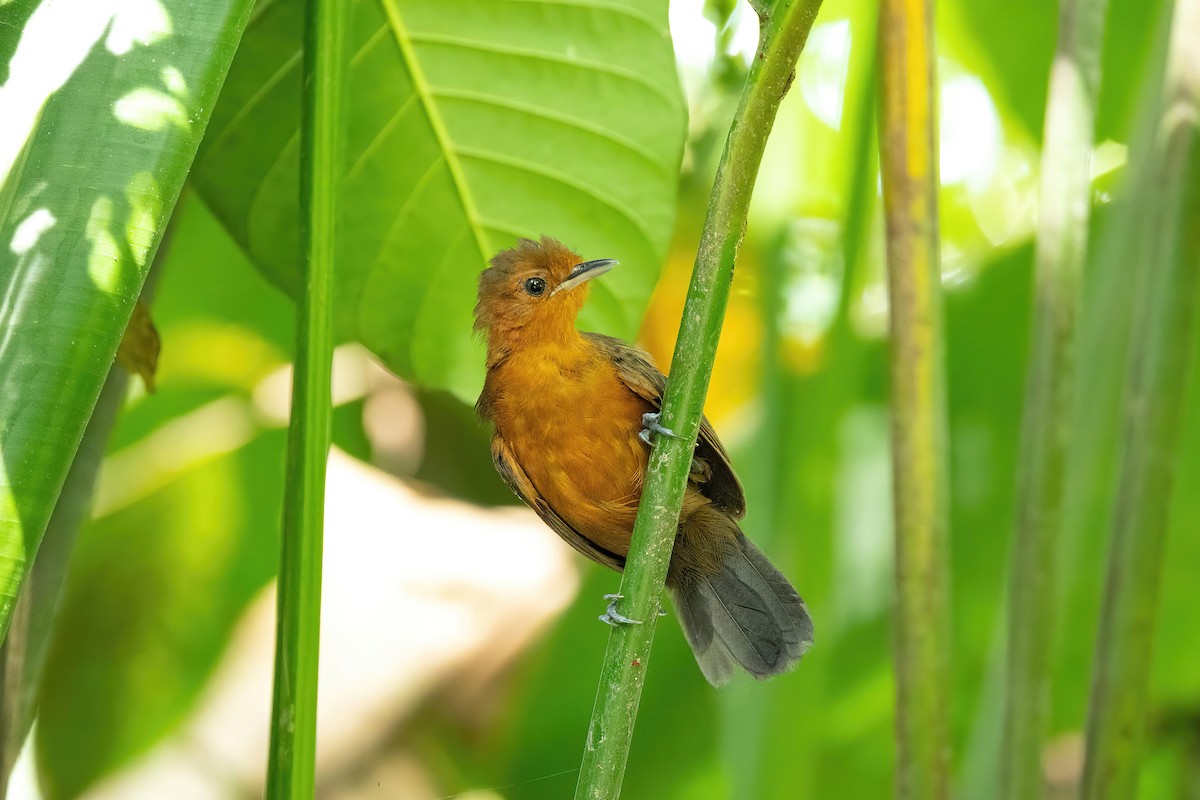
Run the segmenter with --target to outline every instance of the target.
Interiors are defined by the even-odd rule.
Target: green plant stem
[[[342,154],[345,3],[340,0],[308,0],[306,18],[301,160],[301,224],[307,264],[304,289],[298,303],[297,346],[292,397],[277,604],[277,639],[267,795],[270,800],[314,797],[322,548],[325,478],[331,433],[332,301],[338,190],[343,169]]]
[[[1055,615],[1057,560],[1063,517],[1066,458],[1070,441],[1075,379],[1076,327],[1091,205],[1090,156],[1092,148],[1107,0],[1061,0],[1057,49],[1050,79],[1044,136],[1035,263],[1035,289],[1032,351],[1027,375],[1014,547],[1010,568],[1005,718],[1002,742],[1001,797],[1017,800],[1040,797],[1044,787],[1040,755],[1049,711],[1049,679]]]
[[[794,69],[822,0],[779,0],[763,20],[758,49],[719,164],[683,314],[662,406],[662,424],[676,432],[680,438],[658,437],[651,452],[645,484],[621,586],[624,597],[622,612],[644,624],[614,627],[610,635],[575,795],[580,800],[611,800],[619,796],[660,604],[694,447],[732,281],[734,265],[745,229],[749,202],[770,129],[779,106],[794,77]]]
[[[1088,719],[1083,797],[1089,800],[1132,797],[1136,793],[1159,583],[1175,466],[1178,453],[1200,278],[1200,131],[1200,66],[1194,56],[1200,49],[1200,0],[1177,0],[1174,10],[1161,106],[1156,112],[1157,129],[1142,163],[1150,175],[1149,190],[1127,207],[1127,213],[1141,214],[1135,263],[1129,266],[1140,278],[1124,412],[1124,446],[1112,519],[1108,569]]]
[[[881,172],[887,231],[887,261],[891,335],[890,363],[895,527],[896,614],[894,639],[897,692],[896,732],[897,736],[896,796],[929,800],[947,797],[948,576],[948,491],[946,445],[947,434],[937,206],[938,184],[933,19],[932,0],[881,0],[879,22],[881,108],[880,115]]]

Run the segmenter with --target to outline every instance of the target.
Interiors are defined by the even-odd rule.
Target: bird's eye
[[[532,277],[525,280],[523,284],[525,291],[532,296],[540,296],[546,291],[546,284],[545,280],[539,277]]]

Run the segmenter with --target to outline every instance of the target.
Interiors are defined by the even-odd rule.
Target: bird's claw
[[[657,412],[648,412],[643,414],[642,419],[642,429],[638,434],[638,438],[648,445],[653,445],[652,434],[665,436],[671,438],[682,439],[672,430],[665,427],[660,424],[661,414]]]
[[[617,611],[616,606],[618,601],[624,597],[620,594],[605,594],[603,598],[609,602],[605,613],[599,616],[599,620],[611,626],[626,625],[635,625],[642,624],[642,621],[632,619],[621,614]]]

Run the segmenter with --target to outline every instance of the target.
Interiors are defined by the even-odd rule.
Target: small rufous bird
[[[585,261],[558,241],[545,236],[538,242],[527,240],[497,254],[480,276],[475,325],[487,338],[486,381],[477,405],[479,416],[494,423],[492,454],[496,468],[509,487],[564,539],[587,557],[616,570],[623,569],[640,498],[652,434],[672,434],[657,424],[665,378],[643,352],[615,338],[576,330],[575,321],[588,293],[588,282],[618,264],[610,259]],[[792,669],[812,643],[813,627],[805,605],[793,586],[743,534],[736,522],[746,513],[742,487],[712,426],[704,418],[701,425],[666,582],[687,639],[706,678],[716,686],[730,680],[735,662],[760,680]],[[604,619],[611,624],[637,623],[617,613],[614,594]]]

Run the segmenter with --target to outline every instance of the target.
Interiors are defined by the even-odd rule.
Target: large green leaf
[[[349,133],[336,306],[340,331],[361,341],[401,375],[472,398],[482,383],[482,358],[471,332],[476,276],[492,253],[521,236],[554,235],[590,257],[617,257],[626,265],[597,286],[584,314],[583,325],[631,338],[656,280],[671,231],[686,112],[675,70],[664,0],[360,0],[355,3],[350,62]],[[192,177],[206,200],[260,268],[285,289],[296,286],[300,261],[297,222],[301,3],[297,0],[263,0],[251,22]]]
[[[0,29],[20,27],[20,37],[0,37],[0,61],[8,71],[0,99],[0,371],[0,632],[7,626],[12,604],[44,529],[143,282],[148,267],[186,175],[248,15],[250,0],[214,0],[202,4],[178,0],[101,3],[85,0],[0,4]]]

